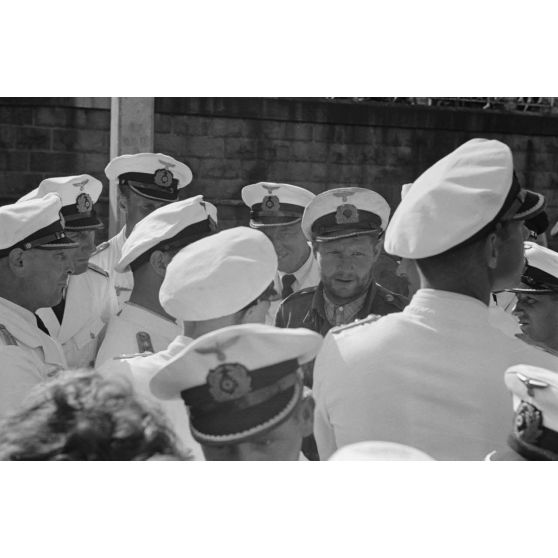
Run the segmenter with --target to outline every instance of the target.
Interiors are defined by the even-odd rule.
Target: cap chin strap
[[[312,239],[316,242],[325,242],[337,240],[346,238],[350,238],[358,236],[365,235],[377,234],[379,240],[383,235],[384,231],[380,229],[374,229],[368,230],[356,231],[348,233],[331,236],[325,236],[319,235]]]

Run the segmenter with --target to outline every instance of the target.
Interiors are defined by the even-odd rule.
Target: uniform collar
[[[54,364],[63,367],[67,365],[62,349],[58,342],[38,328],[35,314],[24,308],[6,299],[0,297],[0,307],[2,307],[0,314],[0,321],[17,340],[31,348],[42,348],[44,356],[44,361],[49,364]]]
[[[489,313],[488,306],[479,300],[470,296],[442,290],[426,288],[422,288],[417,291],[412,298],[410,303],[403,311],[411,313],[416,312],[424,314],[444,316],[452,321],[461,322],[465,322],[469,324],[473,322],[481,322],[488,323],[489,317]]]
[[[176,322],[134,303],[128,301],[124,303],[123,308],[119,316],[122,319],[135,324],[140,328],[155,332],[164,336],[168,336],[172,338],[176,336],[177,325]]]
[[[296,280],[300,286],[302,285],[305,279],[312,269],[314,256],[312,249],[310,248],[309,256],[307,259],[299,269],[293,273],[278,272],[281,280],[285,275],[294,275]]]

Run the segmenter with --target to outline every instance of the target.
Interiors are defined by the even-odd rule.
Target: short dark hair
[[[191,458],[178,450],[176,436],[168,424],[161,410],[140,398],[135,392],[130,381],[121,375],[106,377],[92,370],[65,371],[59,377],[40,388],[29,402],[18,411],[5,419],[0,426],[0,460],[106,460],[110,461],[133,460],[145,460],[160,456],[187,459]]]

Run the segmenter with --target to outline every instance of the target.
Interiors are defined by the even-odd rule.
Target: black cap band
[[[147,198],[163,201],[176,201],[178,198],[178,180],[174,178],[171,171],[167,169],[158,169],[154,174],[130,172],[119,175],[119,184],[128,186],[134,191],[140,195]]]

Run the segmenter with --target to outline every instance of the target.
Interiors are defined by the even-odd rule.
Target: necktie
[[[37,325],[43,332],[50,336],[50,333],[42,320],[37,314],[35,314]]]
[[[292,286],[296,279],[295,275],[291,274],[286,274],[281,278],[282,286],[282,298],[284,299],[288,296],[294,292]]]

